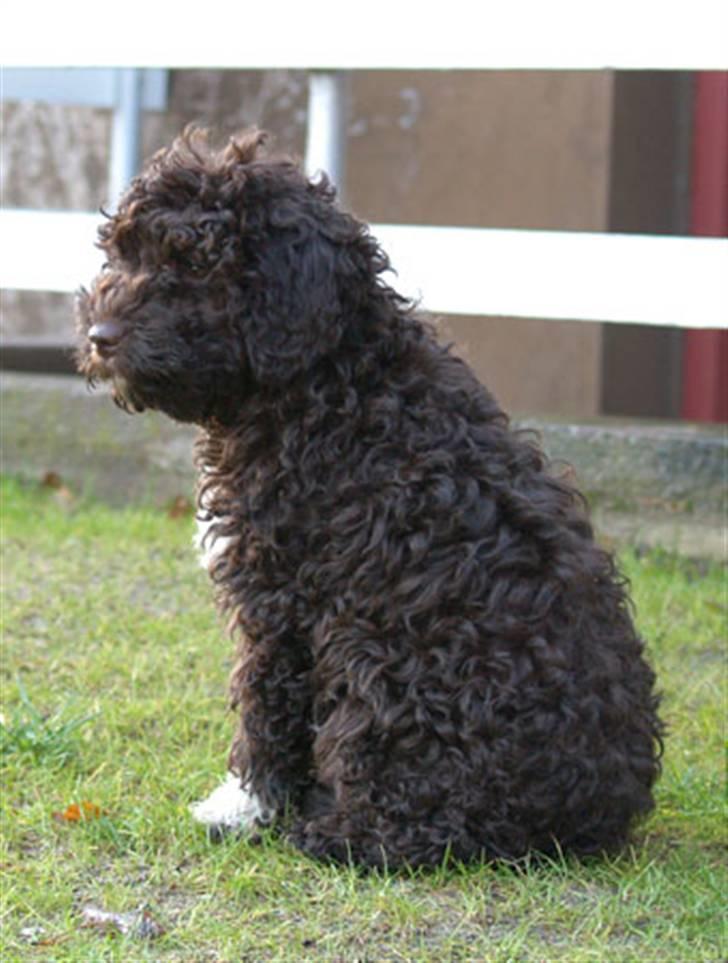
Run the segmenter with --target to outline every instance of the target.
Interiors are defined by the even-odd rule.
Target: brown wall
[[[692,142],[692,75],[678,72],[634,72],[617,73],[614,84],[608,219],[608,229],[615,232],[657,234],[689,234],[690,158]],[[605,325],[603,334],[601,410],[606,414],[679,417],[681,405],[681,372],[683,331],[676,329],[631,325]]]
[[[612,78],[611,74],[539,72],[415,73],[384,72],[355,75],[351,84],[351,122],[348,141],[347,202],[367,220],[507,228],[604,230],[607,223]],[[442,324],[444,337],[454,342],[509,410],[589,415],[599,411],[601,325],[528,319],[448,317]],[[487,265],[473,265],[487,286]],[[524,285],[529,280],[524,266]]]
[[[350,78],[345,203],[366,220],[472,226],[601,230],[607,227],[608,215],[613,76],[607,73],[512,72],[385,72],[355,74]],[[441,322],[443,338],[453,340],[508,409],[519,411],[584,415],[597,413],[601,395],[602,325],[524,319],[448,317]],[[109,119],[106,111],[31,104],[6,104],[4,110],[3,201],[8,206],[95,209],[105,197]],[[301,154],[304,149],[307,87],[305,73],[280,71],[264,73],[183,71],[172,72],[168,111],[145,116],[144,151],[150,153],[192,119],[228,131],[254,122],[275,132],[279,147]],[[66,296],[11,293],[6,294],[2,322],[4,333],[68,333],[70,305]],[[488,285],[487,266],[473,265]]]

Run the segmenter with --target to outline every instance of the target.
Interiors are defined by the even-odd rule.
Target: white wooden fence
[[[562,0],[498,3],[458,0],[427,13],[421,2],[391,2],[382,8],[331,2],[248,5],[221,2],[162,4],[129,0],[110,17],[107,37],[99,37],[99,7],[69,2],[46,7],[40,24],[33,4],[13,5],[13,14],[4,17],[0,61],[7,67],[129,67],[304,68],[312,70],[307,161],[311,168],[335,168],[342,139],[342,120],[335,71],[365,69],[728,69],[728,0],[694,0],[689,4],[667,0],[613,0],[609,4]],[[373,225],[398,273],[394,286],[435,312],[620,322],[702,328],[728,327],[728,239],[389,225]],[[3,209],[0,213],[0,287],[27,290],[73,291],[95,273],[99,260],[93,246],[98,214]]]
[[[437,313],[551,318],[716,328],[728,324],[728,242],[718,239],[565,232],[505,230],[388,225],[371,226],[397,269],[392,284],[402,293],[420,299],[424,308]],[[9,210],[0,213],[0,284],[6,288],[71,292],[97,272],[102,258],[93,245],[100,215],[88,213]]]

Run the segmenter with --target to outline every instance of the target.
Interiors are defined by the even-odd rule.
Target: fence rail
[[[700,238],[376,224],[371,229],[390,256],[396,274],[387,280],[402,293],[420,301],[424,309],[439,313],[571,319],[714,329],[728,325],[728,286],[725,281],[728,258],[728,239]],[[77,212],[8,210],[0,212],[0,286],[4,288],[73,292],[96,273],[102,260],[94,245],[100,215]]]
[[[179,4],[170,30],[168,5],[129,0],[104,41],[95,30],[69,30],[69,23],[85,21],[87,9],[74,0],[44,8],[41,30],[33,4],[17,5],[2,27],[0,61],[6,66],[125,68],[118,76],[141,73],[127,68],[313,68],[309,105],[308,167],[342,171],[343,116],[335,71],[366,69],[642,69],[719,70],[728,68],[728,1],[694,0],[690,5],[662,0],[615,0],[601,9],[577,0],[490,5],[466,0],[451,0],[445,11],[427,13],[419,2],[394,0],[375,17],[367,9],[349,10],[338,0],[321,0],[313,7],[297,2],[239,7],[240,24],[230,20],[232,7],[222,0],[207,0],[202,17]],[[432,312],[620,322],[714,329],[728,325],[727,240],[718,239],[395,225],[374,226],[398,273],[393,285]],[[0,287],[24,290],[70,292],[96,272],[101,258],[93,246],[99,215],[80,212],[7,210],[0,212]],[[128,178],[132,160],[122,149],[130,137],[119,134],[112,155],[113,184]],[[138,131],[140,106],[128,107],[120,95],[114,95],[120,130]]]

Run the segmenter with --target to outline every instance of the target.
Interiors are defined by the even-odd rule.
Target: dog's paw
[[[206,827],[211,836],[218,837],[231,833],[241,834],[254,832],[257,826],[271,822],[271,814],[262,804],[257,796],[249,790],[241,787],[240,779],[232,773],[228,773],[226,780],[205,799],[191,805],[190,809],[194,818]]]

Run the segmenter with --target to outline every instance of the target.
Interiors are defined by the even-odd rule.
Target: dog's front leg
[[[245,832],[272,821],[288,807],[297,808],[311,780],[311,699],[309,658],[307,649],[288,637],[245,640],[240,647],[239,659],[231,679],[232,706],[240,712],[240,721],[230,752],[228,778],[210,796],[191,807],[194,817],[215,832]]]

